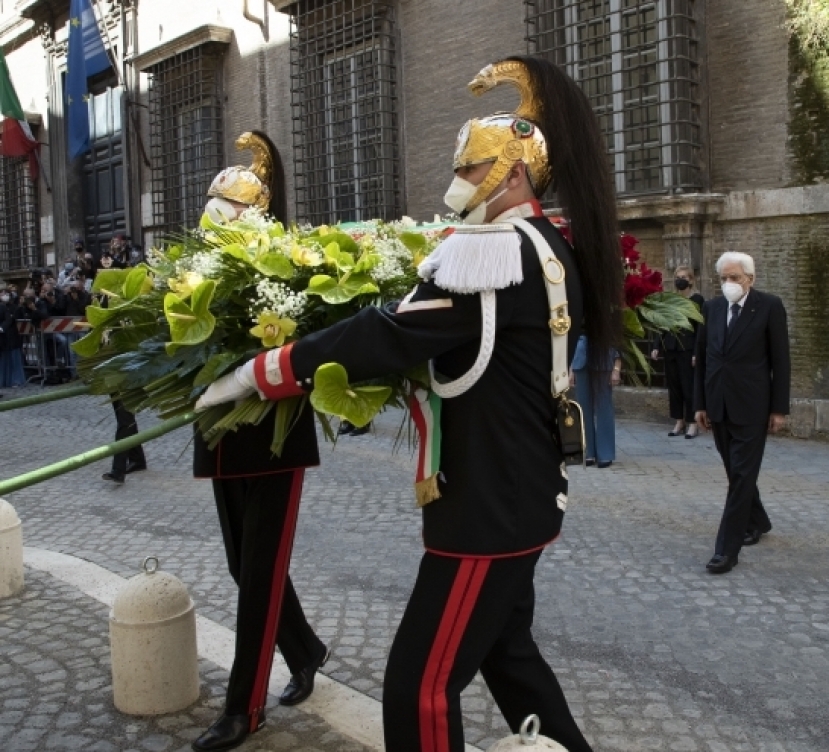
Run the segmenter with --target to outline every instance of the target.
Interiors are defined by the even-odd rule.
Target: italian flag
[[[441,418],[441,398],[430,390],[416,389],[410,400],[410,407],[412,418],[419,436],[418,459],[415,483],[417,505],[421,507],[441,497],[438,481],[440,476],[441,432],[440,422]]]
[[[38,143],[32,133],[11,80],[5,57],[0,48],[0,112],[3,116],[2,131],[2,137],[0,141],[0,155],[11,157],[28,156],[31,176],[35,180],[38,172],[37,155]]]

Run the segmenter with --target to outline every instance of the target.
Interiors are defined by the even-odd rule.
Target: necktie
[[[741,312],[741,308],[738,303],[732,304],[730,309],[731,313],[731,317],[729,322],[727,326],[726,339],[730,336],[734,328],[739,317]]]

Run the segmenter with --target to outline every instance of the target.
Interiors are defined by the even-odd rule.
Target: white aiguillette
[[[523,281],[521,253],[521,237],[512,224],[463,225],[456,227],[451,235],[446,238],[418,268],[418,273],[423,280],[433,280],[438,287],[451,292],[466,294],[505,288]]]

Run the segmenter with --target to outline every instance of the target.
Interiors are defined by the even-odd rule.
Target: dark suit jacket
[[[706,410],[710,421],[724,421],[726,414],[730,422],[743,425],[766,423],[770,413],[789,414],[790,370],[791,372],[786,311],[780,298],[751,288],[733,331],[726,342],[727,315],[730,304],[723,296],[710,300],[703,305],[704,324],[699,327],[696,350],[695,387],[695,410]]]

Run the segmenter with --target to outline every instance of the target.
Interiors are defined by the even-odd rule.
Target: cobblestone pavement
[[[572,469],[568,510],[561,539],[541,557],[537,578],[536,636],[596,752],[663,750],[714,752],[827,752],[829,729],[829,445],[774,437],[769,442],[760,483],[762,496],[775,527],[757,546],[743,550],[738,568],[725,576],[709,576],[703,567],[711,554],[725,490],[724,474],[710,435],[691,441],[667,438],[668,425],[624,420],[617,424],[618,459],[610,469]],[[307,475],[291,573],[311,622],[334,652],[324,671],[330,678],[380,700],[385,657],[408,594],[421,552],[418,515],[411,500],[413,461],[407,448],[393,452],[401,415],[390,412],[375,423],[374,433],[323,447],[323,465]],[[0,750],[183,750],[220,710],[226,672],[203,659],[201,700],[185,712],[153,719],[124,717],[113,708],[110,686],[106,607],[45,573],[27,567],[25,592],[0,602]],[[100,479],[108,460],[8,496],[23,521],[25,545],[78,556],[124,577],[133,576],[145,555],[153,554],[189,587],[199,614],[232,629],[235,591],[226,569],[209,483],[190,478],[189,429],[182,429],[146,447],[150,469],[117,488]],[[0,477],[8,477],[110,441],[115,429],[111,408],[94,397],[82,397],[4,414]],[[301,709],[271,708],[267,730],[251,738],[242,750],[364,750]],[[476,681],[463,696],[467,741],[483,749],[508,732],[482,683]],[[155,419],[142,414],[138,424],[147,428]]]

